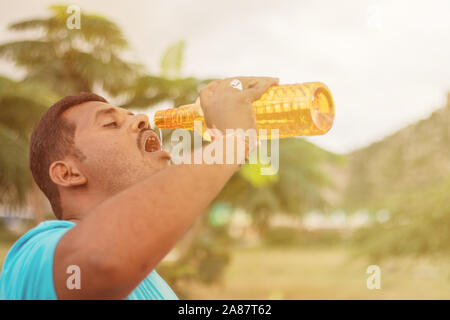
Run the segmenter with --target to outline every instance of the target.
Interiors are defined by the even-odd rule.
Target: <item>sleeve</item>
[[[53,259],[56,246],[61,237],[70,229],[70,225],[64,223],[60,224],[56,220],[55,223],[43,223],[37,227],[31,230],[16,242],[9,252],[5,260],[0,278],[0,299],[15,300],[52,300],[57,299],[53,279]]]

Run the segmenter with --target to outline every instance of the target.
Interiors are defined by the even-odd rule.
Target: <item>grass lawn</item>
[[[236,249],[231,262],[221,282],[212,286],[204,286],[197,284],[188,284],[187,292],[192,299],[450,299],[450,261],[431,262],[425,259],[417,261],[403,260],[391,261],[379,264],[381,271],[381,290],[369,290],[366,286],[367,275],[366,269],[370,262],[358,260],[352,260],[348,251],[344,248],[328,248],[307,249],[267,248]],[[9,249],[9,244],[0,244],[0,265]]]
[[[221,284],[212,286],[190,285],[187,291],[191,299],[450,299],[450,261],[435,263],[426,260],[416,261],[399,260],[379,264],[381,271],[381,290],[368,290],[366,284],[367,277],[366,270],[370,262],[351,260],[350,255],[344,248],[304,249],[257,248],[259,249],[240,249],[235,251],[232,261]]]

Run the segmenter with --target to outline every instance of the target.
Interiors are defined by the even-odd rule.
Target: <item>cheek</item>
[[[102,149],[92,153],[92,156],[86,159],[83,165],[87,176],[92,185],[100,186],[100,188],[114,192],[122,189],[130,184],[129,182],[136,179],[135,175],[141,171],[135,169],[140,167],[140,165],[136,163],[136,159],[125,154],[119,150],[114,150],[118,152],[111,153],[109,148],[106,150]]]
[[[110,143],[104,143],[90,146],[87,151],[86,157],[86,161],[89,166],[97,169],[99,168],[105,170],[109,168],[116,170],[132,162],[137,158],[134,150],[128,145],[122,145],[116,142]]]
[[[82,163],[85,173],[92,182],[113,189],[119,189],[141,179],[151,173],[167,166],[168,162],[155,155],[149,155],[143,156],[141,152],[138,148],[135,141],[119,139],[114,139],[98,136],[85,139],[82,151],[85,157]]]
[[[115,141],[108,140],[101,137],[92,137],[83,142],[83,147],[81,149],[84,156],[83,165],[89,176],[94,177],[101,176],[106,171],[110,169],[117,170],[117,166],[124,161],[126,150]]]
[[[100,134],[83,137],[82,141],[80,138],[80,143],[83,147],[82,149],[85,154],[86,158],[94,159],[97,161],[106,161],[111,158],[115,158],[117,157],[124,158],[128,156],[135,157],[138,150],[136,144],[129,139],[125,139],[119,135],[115,136],[105,135]]]

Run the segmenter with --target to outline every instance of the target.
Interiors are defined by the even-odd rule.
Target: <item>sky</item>
[[[183,75],[188,76],[221,78],[235,76],[272,76],[280,78],[280,83],[297,83],[311,81],[321,81],[328,85],[334,97],[336,113],[334,126],[327,135],[310,138],[312,142],[331,151],[345,153],[373,143],[418,120],[426,117],[445,104],[450,85],[450,0],[409,1],[399,0],[346,0],[290,1],[234,0],[158,1],[134,0],[122,1],[98,0],[56,1],[17,0],[13,1],[1,0],[0,5],[0,43],[18,39],[16,34],[7,30],[7,24],[31,17],[46,17],[48,5],[56,3],[77,4],[83,11],[102,14],[119,25],[130,42],[130,57],[145,64],[149,72],[158,74],[160,58],[167,46],[179,40],[186,40]],[[21,76],[9,63],[0,62],[0,73],[15,77]]]

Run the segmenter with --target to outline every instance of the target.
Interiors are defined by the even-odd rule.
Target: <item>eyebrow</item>
[[[95,118],[96,122],[97,120],[100,116],[116,113],[119,111],[115,108],[111,108],[102,109],[96,112]],[[135,114],[129,111],[126,113],[129,115],[133,115]]]

